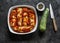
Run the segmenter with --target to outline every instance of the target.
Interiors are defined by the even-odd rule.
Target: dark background
[[[60,43],[60,0],[0,0],[0,43]],[[51,3],[53,7],[54,13],[56,20],[58,28],[58,31],[55,33],[53,30],[52,19],[51,21],[50,14],[47,21],[47,30],[43,33],[40,32],[38,27],[37,30],[37,31],[31,34],[26,35],[22,36],[21,35],[17,35],[10,33],[7,25],[7,19],[8,11],[11,6],[18,5],[31,5],[35,7],[36,9],[36,4],[40,2],[42,2],[47,6],[45,7],[49,7],[49,3]],[[37,12],[39,19],[40,20],[41,20],[42,12],[37,11]],[[40,21],[39,20],[39,22],[40,22]]]

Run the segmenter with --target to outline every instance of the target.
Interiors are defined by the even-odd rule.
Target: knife
[[[53,11],[51,3],[49,4],[50,10],[51,19],[53,20],[54,30],[55,31],[57,31],[57,27],[56,22]]]

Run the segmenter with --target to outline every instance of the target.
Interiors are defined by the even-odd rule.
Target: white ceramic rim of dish
[[[39,2],[36,6],[37,10],[39,11],[43,11],[45,8],[45,6],[43,2]],[[43,8],[41,9],[38,8],[38,5],[41,4],[43,5]]]
[[[11,33],[23,35],[32,33],[36,31],[37,30],[38,22],[38,18],[37,13],[34,7],[29,5],[18,5],[10,7],[9,11],[8,12],[8,18],[7,16],[8,19],[7,20],[9,29]],[[9,21],[9,17],[12,9],[16,8],[17,7],[27,7],[33,9],[35,11],[36,19],[36,24],[34,28],[34,29],[29,32],[25,33],[20,33],[13,31],[11,27],[10,26]]]

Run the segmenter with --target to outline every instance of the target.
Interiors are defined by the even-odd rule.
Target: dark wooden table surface
[[[60,0],[0,0],[0,43],[60,43]],[[45,7],[49,7],[49,3],[52,3],[53,8],[55,17],[56,19],[57,25],[58,27],[58,31],[55,33],[53,30],[52,19],[51,21],[50,14],[47,21],[47,30],[43,33],[42,34],[39,30],[39,28],[38,26],[37,31],[31,34],[26,35],[22,36],[21,35],[17,35],[10,33],[7,25],[7,19],[8,11],[11,6],[18,5],[30,5],[35,7],[36,9],[36,4],[40,2],[42,2],[47,6]],[[42,12],[40,12],[36,10],[38,15],[39,19],[40,20],[41,20]],[[40,21],[39,21],[39,22],[40,22]]]

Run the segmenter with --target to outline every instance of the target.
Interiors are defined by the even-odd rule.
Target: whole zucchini
[[[47,19],[49,12],[49,8],[46,8],[44,12],[41,20],[40,24],[39,28],[40,26],[40,31],[42,32],[46,30]]]

